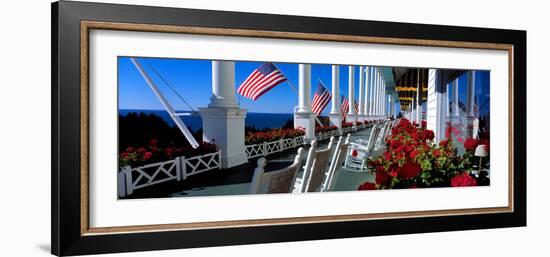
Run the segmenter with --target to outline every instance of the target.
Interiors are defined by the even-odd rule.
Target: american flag
[[[341,107],[342,119],[345,120],[348,112],[349,110],[349,103],[348,99],[344,96],[342,94],[342,103]]]
[[[312,111],[318,116],[320,115],[322,111],[323,111],[330,101],[331,97],[331,95],[330,91],[325,88],[321,82],[319,82],[317,89],[314,94],[314,96],[312,102]]]
[[[354,100],[354,101],[355,112],[357,115],[359,108],[358,109],[359,106],[356,100]]]
[[[243,83],[239,86],[238,91],[242,96],[255,100],[257,100],[261,96],[277,85],[287,80],[287,79],[284,75],[276,66],[269,62],[264,62],[260,67],[253,71]]]

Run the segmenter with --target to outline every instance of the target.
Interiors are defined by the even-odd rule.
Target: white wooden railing
[[[274,141],[257,144],[246,145],[246,153],[248,158],[254,158],[260,156],[266,156],[275,153],[280,152],[303,145],[304,143],[304,136],[299,137],[283,139]]]
[[[331,131],[317,133],[315,136],[317,141],[319,141],[327,139],[333,136],[339,136],[338,131],[337,129],[333,130],[329,130]]]
[[[352,132],[353,128],[351,125],[350,127],[346,127],[342,128],[342,133],[345,134]]]
[[[118,193],[119,197],[124,197],[133,194],[134,190],[173,180],[181,181],[187,179],[187,177],[211,170],[216,169],[221,169],[221,152],[218,151],[213,153],[187,158],[183,156],[167,161],[149,164],[137,167],[125,166],[118,173]]]

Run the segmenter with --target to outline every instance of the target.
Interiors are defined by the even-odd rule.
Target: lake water
[[[245,125],[248,126],[254,126],[259,129],[266,128],[279,128],[283,126],[287,121],[293,119],[293,114],[289,113],[257,113],[251,112],[246,114]],[[163,110],[138,110],[120,109],[119,112],[120,115],[124,116],[131,112],[150,114],[152,113],[160,117],[165,121],[171,126],[175,125],[174,121],[172,120],[167,112]],[[192,116],[180,116],[185,124],[192,130],[195,131],[202,127],[202,120],[200,115]],[[189,111],[181,111],[181,113],[188,112]]]

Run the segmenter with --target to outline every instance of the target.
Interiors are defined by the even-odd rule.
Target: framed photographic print
[[[400,234],[522,226],[526,226],[526,31],[306,17],[63,1],[52,4],[52,254],[72,255]]]

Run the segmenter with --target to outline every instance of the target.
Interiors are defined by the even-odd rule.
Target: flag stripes
[[[238,93],[245,97],[249,98],[253,100],[257,100],[261,96],[266,93],[277,85],[287,80],[283,73],[274,65],[271,63],[267,62],[264,63],[258,68],[251,73],[248,77],[238,88]]]
[[[341,99],[342,97],[341,112],[342,116],[342,120],[345,120],[348,112],[349,110],[349,104],[348,99],[344,96],[342,94]]]
[[[319,82],[317,89],[314,94],[314,96],[312,102],[312,111],[318,116],[320,115],[322,111],[323,111],[330,101],[332,96],[329,90],[328,90],[323,86],[321,82]]]

